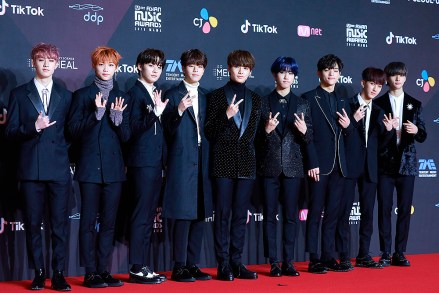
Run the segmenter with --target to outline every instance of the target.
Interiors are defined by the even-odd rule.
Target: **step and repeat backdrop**
[[[439,78],[439,0],[362,0],[316,1],[302,0],[254,1],[174,0],[161,1],[147,0],[60,0],[0,0],[0,130],[4,127],[10,90],[31,80],[34,75],[29,55],[33,45],[39,42],[54,43],[61,49],[61,59],[54,76],[72,91],[91,83],[94,74],[91,69],[90,52],[98,46],[105,45],[116,48],[123,57],[118,69],[116,78],[121,88],[128,91],[138,77],[135,62],[138,53],[146,48],[160,48],[166,53],[166,62],[158,86],[164,91],[184,79],[179,58],[182,52],[190,48],[198,48],[208,54],[208,64],[201,85],[210,90],[223,86],[229,80],[226,59],[229,52],[235,49],[251,50],[256,59],[256,66],[246,84],[261,95],[267,95],[275,86],[270,67],[275,58],[282,55],[295,57],[299,65],[299,72],[292,91],[298,95],[317,86],[316,63],[321,56],[330,53],[338,55],[345,64],[339,81],[352,96],[360,91],[361,71],[368,66],[383,67],[391,61],[404,61],[408,67],[408,75],[404,90],[423,102],[425,122],[429,136],[425,143],[417,145],[420,174],[416,180],[408,253],[439,253],[439,183],[437,178],[439,114],[439,85],[434,84]],[[22,206],[15,178],[15,147],[0,139],[0,281],[33,278],[33,272],[28,269]],[[248,226],[244,258],[245,263],[253,264],[265,263],[262,241],[262,225],[263,215],[260,197],[256,186],[251,207],[248,211]],[[158,206],[151,252],[154,268],[160,271],[172,269],[170,222],[161,217],[161,208]],[[110,268],[113,273],[128,273],[127,253],[128,217],[130,211],[130,195],[125,192],[120,205],[114,251]],[[79,266],[78,235],[81,203],[77,183],[73,183],[70,201],[70,233],[67,275],[81,275],[85,271]],[[296,261],[303,261],[307,259],[304,249],[305,222],[307,213],[306,194],[304,189],[298,218],[300,228],[297,236]],[[201,266],[216,266],[213,244],[213,217],[207,219]],[[355,257],[358,247],[358,228],[362,217],[357,199],[351,210],[351,254]],[[45,243],[47,270],[50,270],[50,237],[45,220],[42,225]],[[370,254],[379,255],[376,222]]]

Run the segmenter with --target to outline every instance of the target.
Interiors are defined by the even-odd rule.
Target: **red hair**
[[[59,55],[60,56],[58,48],[55,45],[42,43],[38,43],[32,48],[31,55],[31,60],[35,62],[37,58],[44,58],[55,59],[58,63],[59,59]]]
[[[97,64],[101,62],[111,62],[115,64],[117,66],[119,62],[122,57],[115,49],[109,47],[103,46],[99,46],[101,47],[98,47],[93,51],[91,55],[92,67],[96,68]]]

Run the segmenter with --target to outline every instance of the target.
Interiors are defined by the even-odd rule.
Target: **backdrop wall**
[[[29,56],[32,46],[38,42],[55,43],[61,50],[60,68],[54,74],[71,92],[92,82],[93,73],[91,69],[90,52],[99,45],[106,45],[116,48],[123,57],[116,77],[122,89],[128,90],[137,78],[135,62],[138,53],[146,47],[161,48],[168,58],[158,85],[164,90],[178,83],[183,78],[179,57],[185,49],[198,48],[207,53],[209,62],[201,84],[208,89],[218,88],[228,81],[226,57],[234,49],[250,50],[256,58],[256,66],[247,85],[261,95],[267,95],[275,86],[269,69],[275,58],[282,55],[295,57],[299,65],[299,74],[292,91],[300,94],[315,87],[318,83],[316,64],[320,57],[329,53],[337,54],[345,64],[340,81],[352,95],[360,90],[361,71],[368,66],[383,67],[391,61],[404,61],[409,69],[405,90],[423,102],[426,125],[429,136],[425,144],[417,144],[420,174],[416,181],[410,237],[407,253],[426,253],[439,252],[439,234],[436,229],[439,218],[439,185],[436,174],[439,116],[439,93],[435,81],[439,76],[439,19],[439,0],[366,0],[312,1],[302,0],[254,1],[206,0],[181,1],[173,0],[164,1],[64,0],[0,0],[0,128],[3,127],[10,90],[30,80],[34,75]],[[14,177],[14,147],[0,139],[0,280],[29,279],[34,275],[27,268],[24,228],[20,199],[17,193]],[[250,264],[264,263],[262,239],[262,207],[256,191],[252,206],[248,213],[248,232],[243,261]],[[169,270],[172,266],[170,223],[161,219],[159,207],[154,232],[154,244],[151,251],[156,271]],[[67,275],[81,275],[84,271],[79,267],[78,236],[80,198],[75,182],[70,201],[70,239]],[[111,270],[115,273],[127,273],[126,215],[129,211],[129,194],[125,194],[121,202],[118,230]],[[215,266],[212,229],[213,218],[209,218],[203,249],[201,266]],[[304,194],[303,209],[299,215],[300,225],[296,257],[298,262],[305,260],[304,245],[306,202]],[[361,217],[356,200],[352,209],[352,255],[356,256],[358,245],[357,231]],[[371,255],[379,255],[377,228],[376,223],[371,248]],[[48,249],[50,238],[43,222],[42,228]],[[47,251],[46,264],[50,265],[50,253]]]

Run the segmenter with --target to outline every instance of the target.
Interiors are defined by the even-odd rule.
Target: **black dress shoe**
[[[345,259],[347,260],[340,260],[340,266],[342,266],[348,268],[348,271],[350,271],[354,270],[354,267],[349,259]]]
[[[145,266],[138,272],[129,271],[129,282],[133,283],[146,284],[158,284],[162,283],[162,278],[161,280],[160,275],[155,276],[153,272],[147,267]]]
[[[384,267],[378,262],[374,261],[370,255],[368,255],[366,256],[361,258],[357,257],[356,260],[356,264],[354,264],[358,267],[370,268],[375,269],[381,269]]]
[[[35,270],[35,276],[32,283],[31,282],[30,289],[33,290],[40,290],[44,289],[45,285],[45,278],[46,280],[45,270],[43,269],[39,269]]]
[[[349,267],[347,265],[338,263],[335,259],[334,259],[327,261],[323,262],[324,266],[330,271],[339,272],[347,272],[349,271]]]
[[[187,268],[192,276],[193,277],[197,280],[210,280],[212,279],[211,275],[208,274],[203,272],[195,265],[190,265],[192,266],[188,266]]]
[[[248,270],[245,265],[241,264],[233,266],[232,265],[233,274],[235,278],[244,279],[257,279],[258,277],[257,273],[252,271]]]
[[[173,280],[179,282],[193,282],[197,280],[191,275],[191,274],[188,269],[184,266],[182,267],[174,267],[173,272],[172,270],[171,280]]]
[[[124,285],[124,283],[120,280],[113,277],[109,272],[105,271],[99,274],[102,279],[106,284],[107,282],[108,287],[119,287]]]
[[[167,281],[167,279],[166,275],[162,274],[159,274],[153,271],[152,272],[153,276],[160,279],[162,282]]]
[[[381,257],[379,261],[380,264],[384,267],[390,266],[391,260],[390,254],[386,252],[384,252]]]
[[[100,275],[95,272],[91,272],[93,273],[87,273],[84,277],[83,286],[91,288],[103,288],[108,287],[108,284],[104,282],[104,281]]]
[[[234,281],[234,276],[232,270],[232,269],[229,264],[222,264],[218,266],[217,273],[217,278],[218,280],[227,281]]]
[[[411,265],[409,260],[405,257],[403,253],[394,253],[392,257],[391,264],[391,265],[396,266],[403,266],[407,267]]]
[[[311,261],[309,264],[308,268],[308,272],[316,274],[325,274],[327,273],[327,269],[321,262],[315,261]]]
[[[300,276],[300,273],[295,269],[294,265],[290,262],[285,263],[285,261],[282,265],[282,274],[286,276]]]
[[[58,291],[71,291],[71,287],[64,278],[63,271],[59,270],[54,270],[51,282],[51,288]]]
[[[275,262],[271,264],[270,273],[269,275],[272,277],[281,277],[282,275],[282,270],[280,266],[279,262]]]

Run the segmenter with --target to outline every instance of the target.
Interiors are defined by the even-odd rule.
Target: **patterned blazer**
[[[308,144],[312,139],[312,129],[310,115],[310,106],[308,101],[298,97],[291,92],[286,119],[284,126],[281,118],[277,128],[268,134],[265,131],[265,125],[269,117],[270,111],[274,116],[276,112],[280,112],[280,108],[276,91],[274,90],[271,94],[262,100],[262,110],[260,127],[258,135],[258,174],[262,176],[271,177],[276,177],[283,173],[287,177],[304,177],[304,166],[303,159],[304,145]],[[300,116],[303,112],[307,126],[307,131],[304,135],[298,131],[294,124],[295,118],[294,113]]]
[[[261,114],[261,97],[246,87],[244,100],[245,106],[245,111],[241,117],[240,113],[229,119],[227,118],[226,111],[233,98],[233,92],[229,84],[214,91],[209,95],[205,131],[206,136],[211,143],[212,155],[212,161],[211,172],[212,176],[222,178],[245,178],[256,179],[256,155],[254,142]],[[241,98],[237,96],[237,101]]]
[[[391,140],[382,150],[379,155],[379,174],[397,175],[395,174],[415,176],[418,174],[418,163],[416,153],[415,141],[422,143],[426,140],[427,134],[424,122],[422,118],[422,103],[404,92],[403,110],[402,121],[405,122],[410,121],[418,127],[418,131],[416,135],[409,134],[402,129],[401,137],[399,146],[396,142],[396,132]],[[382,108],[386,114],[392,113],[392,109],[389,94],[387,93],[377,99],[373,102]]]

